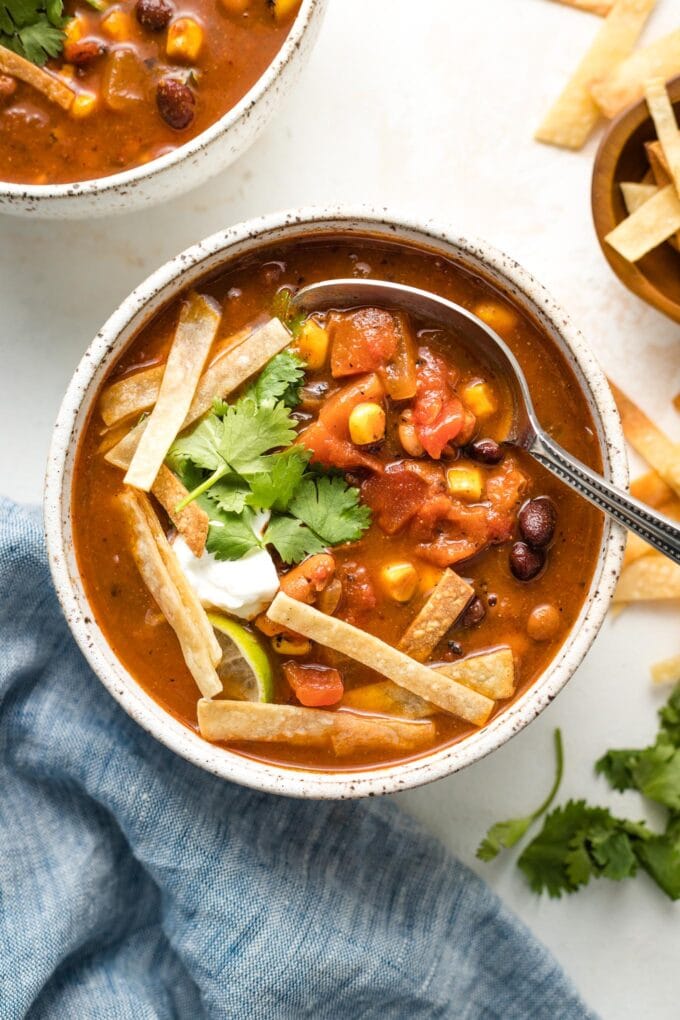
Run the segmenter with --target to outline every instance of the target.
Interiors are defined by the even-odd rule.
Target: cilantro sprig
[[[65,38],[64,29],[69,17],[64,16],[62,0],[0,0],[0,44],[39,66],[44,65],[48,58],[60,56]]]
[[[242,396],[233,404],[216,399],[212,412],[191,431],[177,438],[170,451],[167,461],[188,490],[188,496],[178,505],[178,510],[194,500],[207,512],[211,523],[206,547],[218,560],[238,560],[251,550],[272,545],[285,563],[294,563],[327,547],[358,539],[370,523],[370,509],[360,505],[358,490],[347,485],[342,477],[322,474],[309,467],[311,452],[295,442],[297,423],[290,412],[299,402],[305,364],[292,352],[284,351],[272,359]]]
[[[541,830],[520,855],[518,863],[533,890],[555,898],[578,891],[592,879],[605,878],[616,881],[633,877],[643,868],[672,901],[680,899],[680,688],[678,684],[659,713],[660,725],[655,742],[646,748],[609,750],[596,764],[596,771],[605,777],[615,790],[638,790],[643,796],[669,809],[664,832],[655,832],[644,823],[617,817],[607,808],[589,805],[585,800],[572,800],[548,813]],[[541,813],[540,809],[528,818],[493,826],[480,846],[478,856],[484,860],[492,860],[503,846],[513,846],[527,830],[530,823]]]

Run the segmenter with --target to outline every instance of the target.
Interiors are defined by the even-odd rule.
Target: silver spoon
[[[299,290],[292,300],[294,306],[305,312],[334,308],[360,307],[369,304],[409,311],[445,328],[457,330],[508,383],[514,403],[512,423],[503,443],[523,448],[564,482],[599,508],[675,562],[680,564],[680,525],[651,509],[607,481],[557,444],[542,428],[537,419],[526,379],[515,357],[502,339],[484,322],[462,307],[435,294],[402,284],[364,279],[337,279],[312,284]]]

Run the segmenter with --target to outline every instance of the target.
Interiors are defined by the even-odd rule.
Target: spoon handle
[[[680,564],[680,525],[643,504],[628,493],[615,487],[563,449],[544,432],[539,432],[528,451],[555,475],[595,505],[676,563]]]

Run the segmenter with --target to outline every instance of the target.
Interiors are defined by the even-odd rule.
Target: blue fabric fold
[[[593,1016],[548,953],[483,883],[389,801],[325,802],[288,800],[243,789],[201,772],[157,743],[126,716],[93,675],[69,634],[51,585],[38,513],[0,500],[0,1016],[5,1020],[23,1017],[63,1020],[161,1020],[194,1018],[381,1018],[518,1018],[574,1020]]]

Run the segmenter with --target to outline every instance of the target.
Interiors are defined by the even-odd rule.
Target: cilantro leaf
[[[282,452],[267,458],[262,458],[263,471],[248,477],[251,491],[247,501],[250,505],[263,509],[271,509],[281,512],[286,511],[296,490],[300,483],[312,453],[300,445],[296,445]]]
[[[324,543],[307,527],[298,519],[285,515],[275,515],[271,520],[264,534],[264,541],[274,547],[283,561],[288,564],[298,562],[309,555],[322,551],[325,547]]]
[[[637,846],[637,855],[641,865],[671,900],[680,900],[680,817],[671,818],[664,834],[656,835]]]
[[[218,451],[223,460],[239,473],[255,468],[260,457],[267,452],[277,447],[288,447],[296,437],[295,424],[288,409],[282,401],[271,406],[261,406],[247,399],[229,407],[222,421],[223,429]]]
[[[247,482],[235,474],[230,474],[217,481],[205,494],[207,499],[225,513],[241,513],[246,505],[250,495],[250,488]]]
[[[49,57],[56,57],[62,52],[65,36],[63,29],[68,20],[63,14],[63,0],[0,0],[0,44],[12,50],[38,66],[42,66]]]
[[[309,527],[329,546],[357,540],[368,527],[371,520],[371,512],[368,507],[359,504],[359,490],[348,485],[341,476],[310,476],[302,481],[290,502],[289,511]]]
[[[169,465],[176,470],[182,462],[190,461],[197,467],[213,472],[224,464],[224,460],[219,452],[223,436],[223,422],[217,415],[212,414],[202,420],[192,431],[179,436],[172,445],[167,458]]]
[[[253,549],[262,548],[264,543],[256,536],[253,526],[256,515],[247,507],[240,514],[232,513],[222,513],[217,522],[211,520],[206,547],[209,552],[213,554],[217,560],[235,560],[240,559]]]
[[[251,398],[257,403],[264,406],[272,406],[279,400],[288,407],[293,408],[300,403],[300,389],[304,379],[305,366],[301,358],[292,351],[284,350],[269,361],[255,382],[244,395],[246,399]]]
[[[548,810],[556,795],[562,780],[564,759],[562,742],[560,729],[556,729],[554,735],[556,767],[556,772],[552,787],[545,801],[530,815],[500,822],[491,826],[486,835],[479,845],[476,856],[480,859],[487,862],[495,858],[500,852],[502,848],[510,848],[516,845],[528,830],[532,823]]]
[[[680,748],[680,684],[678,684],[672,692],[666,705],[660,709],[659,714],[661,726],[661,730],[676,747]]]
[[[655,744],[649,747],[637,750],[610,750],[596,764],[596,771],[605,775],[612,786],[618,790],[635,789],[650,799],[667,807],[671,810],[680,812],[680,749],[676,748],[668,736],[667,731],[662,729]]]

